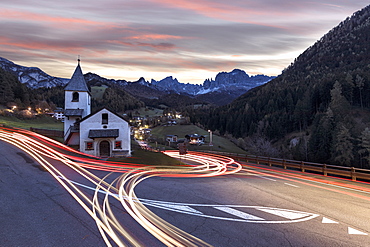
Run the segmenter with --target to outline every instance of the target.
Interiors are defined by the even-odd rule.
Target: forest
[[[264,85],[253,89],[226,106],[217,108],[205,108],[191,113],[193,122],[197,122],[207,128],[232,137],[242,146],[256,154],[282,157],[317,162],[370,168],[370,134],[369,130],[370,114],[370,7],[366,7],[341,23],[304,52],[275,79]]]

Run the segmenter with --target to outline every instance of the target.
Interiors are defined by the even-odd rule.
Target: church
[[[99,157],[130,156],[131,152],[130,125],[121,116],[106,108],[103,108],[94,113],[91,113],[91,93],[84,78],[80,65],[80,59],[78,59],[78,64],[70,80],[64,89],[65,94],[64,121],[64,143],[67,145],[74,145],[79,146],[79,151],[91,155]]]

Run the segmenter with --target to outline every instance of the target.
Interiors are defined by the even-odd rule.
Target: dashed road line
[[[284,183],[284,184],[292,187],[299,188],[299,186],[288,183]]]

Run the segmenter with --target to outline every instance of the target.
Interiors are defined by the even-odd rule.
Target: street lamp
[[[210,130],[207,131],[210,133],[210,139],[209,146],[213,146],[212,139],[212,131]]]

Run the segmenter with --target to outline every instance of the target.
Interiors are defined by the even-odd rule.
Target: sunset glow
[[[78,55],[81,56],[85,73],[91,72],[107,78],[135,81],[142,77],[149,81],[153,79],[160,80],[170,75],[184,83],[202,84],[206,78],[214,78],[220,71],[230,71],[236,68],[242,69],[251,75],[259,74],[278,75],[300,54],[330,30],[348,17],[368,4],[366,0],[352,1],[308,1],[300,2],[288,0],[280,1],[267,0],[259,1],[212,1],[208,0],[196,1],[143,0],[137,1],[76,1],[68,0],[60,2],[19,0],[21,1],[3,3],[0,9],[0,56],[21,65],[29,67],[38,67],[50,75],[69,79]]]

